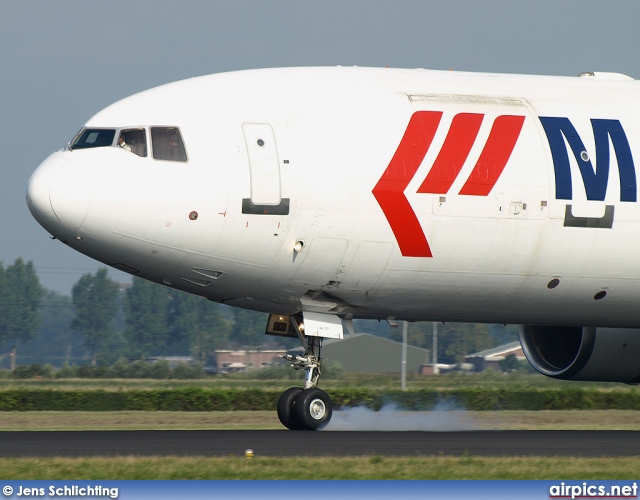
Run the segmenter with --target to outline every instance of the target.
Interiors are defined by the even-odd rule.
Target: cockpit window
[[[187,162],[187,157],[186,152],[179,129],[176,127],[151,127],[151,134],[153,158],[157,160],[161,160],[183,162]]]
[[[133,153],[141,157],[147,157],[147,149],[145,129],[124,129],[120,131],[117,143],[117,146],[125,150]]]
[[[89,128],[81,130],[76,136],[70,144],[70,150],[112,146],[115,135],[115,129],[94,129]]]

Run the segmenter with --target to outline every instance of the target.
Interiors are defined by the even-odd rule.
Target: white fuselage
[[[54,152],[33,174],[28,189],[28,207],[47,231],[81,253],[144,278],[228,304],[272,313],[329,312],[340,317],[622,327],[640,327],[640,212],[634,169],[640,158],[640,83],[617,74],[569,78],[341,67],[256,70],[207,76],[158,87],[123,100],[94,115],[85,128],[144,129],[148,137],[153,126],[179,127],[188,159],[180,162],[141,157],[116,146]]]

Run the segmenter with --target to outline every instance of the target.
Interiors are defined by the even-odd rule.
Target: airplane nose
[[[85,218],[89,207],[91,193],[89,181],[86,170],[82,166],[67,158],[55,155],[50,157],[41,164],[32,175],[28,183],[27,196],[27,204],[32,214],[41,225],[54,236],[61,240],[78,231]]]

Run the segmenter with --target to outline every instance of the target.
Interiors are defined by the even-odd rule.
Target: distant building
[[[500,361],[504,360],[507,356],[511,354],[515,355],[517,360],[526,360],[519,341],[510,343],[487,350],[472,354],[465,357],[465,362],[474,365],[474,371],[479,372],[489,368],[497,371],[503,371],[500,365]]]
[[[215,353],[217,369],[221,372],[236,372],[264,368],[285,362],[279,355],[285,355],[287,350],[283,349],[261,350],[216,350]]]
[[[324,340],[321,354],[324,362],[338,362],[346,372],[373,373],[401,373],[402,344],[394,341],[368,334],[356,334],[352,336],[347,336],[342,340]],[[407,373],[419,374],[421,366],[429,361],[430,351],[412,346],[407,346]],[[289,352],[299,354],[303,349],[299,348]]]
[[[459,366],[455,364],[450,364],[438,363],[437,365],[438,369],[438,373],[442,374],[450,372],[456,370]],[[421,367],[420,374],[425,375],[434,375],[434,367],[433,362],[429,364],[425,364]]]
[[[173,369],[180,364],[184,364],[193,365],[196,361],[190,356],[158,356],[156,357],[148,357],[147,360],[148,362],[155,363],[159,361],[164,361],[168,363],[170,368]]]

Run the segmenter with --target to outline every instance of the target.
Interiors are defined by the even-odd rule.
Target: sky
[[[0,260],[6,267],[20,257],[35,264],[43,287],[68,295],[82,274],[95,272],[101,265],[54,240],[32,218],[24,201],[29,174],[50,154],[66,144],[91,116],[108,105],[131,94],[169,82],[195,76],[235,70],[268,67],[347,65],[575,76],[584,71],[614,71],[640,79],[640,0],[386,0],[262,0],[258,1],[238,0],[139,0],[96,2],[81,0],[0,0],[0,130],[4,152],[0,156]],[[111,278],[122,283],[131,280],[126,274],[110,269]]]

